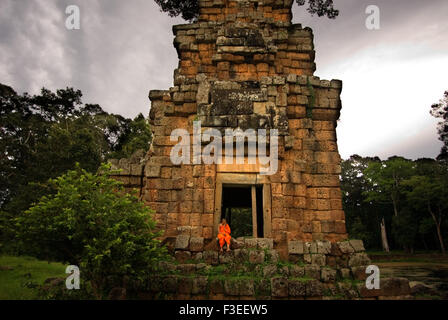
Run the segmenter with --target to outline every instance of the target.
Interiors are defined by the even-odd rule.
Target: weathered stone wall
[[[117,175],[111,177],[123,183],[126,192],[135,191],[137,196],[141,197],[143,191],[145,187],[146,179],[144,179],[144,170],[146,162],[145,152],[142,150],[137,150],[130,158],[114,159],[110,159],[109,162],[111,165],[111,169],[115,171],[120,171]]]
[[[203,238],[177,236],[175,247],[175,255],[177,262],[161,262],[161,272],[149,278],[146,287],[146,291],[141,292],[142,297],[165,299],[361,299],[412,299],[409,280],[399,278],[381,279],[380,289],[368,290],[365,283],[366,277],[366,267],[370,264],[370,260],[365,253],[362,241],[353,240],[336,243],[325,241],[316,241],[308,242],[294,241],[289,243],[289,262],[282,262],[273,246],[273,239],[239,239],[234,241],[231,252],[204,251]]]
[[[291,0],[244,0],[200,1],[201,13],[198,23],[174,26],[175,44],[180,59],[179,67],[174,73],[174,86],[167,90],[153,90],[149,95],[151,102],[150,119],[154,135],[151,155],[145,166],[145,174],[142,199],[156,211],[156,219],[167,237],[174,237],[182,230],[191,236],[214,240],[215,187],[219,168],[215,165],[173,165],[170,160],[171,149],[177,142],[170,141],[170,134],[174,129],[183,128],[193,134],[193,121],[201,120],[203,126],[221,129],[230,128],[279,129],[279,171],[269,177],[270,191],[272,238],[278,243],[294,240],[319,240],[340,241],[346,239],[345,218],[342,206],[339,176],[341,170],[336,138],[336,127],[341,107],[340,95],[343,84],[338,80],[321,80],[313,75],[315,68],[312,30],[291,23]],[[235,167],[235,174],[242,171]]]

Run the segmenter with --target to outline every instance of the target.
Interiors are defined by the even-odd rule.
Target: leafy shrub
[[[111,288],[135,286],[144,281],[148,272],[156,266],[158,262],[165,257],[166,250],[157,239],[160,234],[155,231],[155,223],[151,217],[152,211],[135,197],[125,192],[121,183],[111,178],[112,172],[109,165],[102,165],[97,175],[90,173],[78,166],[75,170],[70,171],[58,178],[50,181],[56,190],[54,194],[42,197],[41,201],[16,219],[17,238],[21,247],[28,253],[40,258],[51,259],[79,266],[82,280],[89,282],[93,295],[97,298],[103,298]]]

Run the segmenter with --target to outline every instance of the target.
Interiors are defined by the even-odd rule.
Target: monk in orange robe
[[[220,225],[219,226],[219,230],[217,238],[218,238],[221,252],[223,251],[223,246],[226,241],[227,244],[227,251],[230,251],[230,247],[231,237],[230,235],[231,231],[230,226],[227,224],[226,219],[222,219],[222,221]]]

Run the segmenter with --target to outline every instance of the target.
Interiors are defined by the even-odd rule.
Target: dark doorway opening
[[[222,200],[221,219],[225,217],[232,230],[232,236],[236,238],[239,237],[264,237],[264,233],[263,229],[264,225],[263,216],[263,187],[250,185],[244,186],[240,185],[236,186],[228,185],[223,185]]]

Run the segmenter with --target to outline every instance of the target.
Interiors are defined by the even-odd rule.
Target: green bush
[[[136,197],[125,192],[121,183],[111,178],[112,172],[109,165],[102,165],[98,174],[92,174],[79,167],[54,180],[50,180],[56,191],[53,195],[42,197],[41,201],[16,219],[17,235],[18,242],[25,252],[40,258],[51,259],[79,266],[82,280],[89,282],[93,295],[97,298],[103,298],[113,287],[132,287],[143,282],[147,275],[166,254],[166,250],[156,238],[161,235],[155,231],[155,224],[151,216],[152,212]]]

